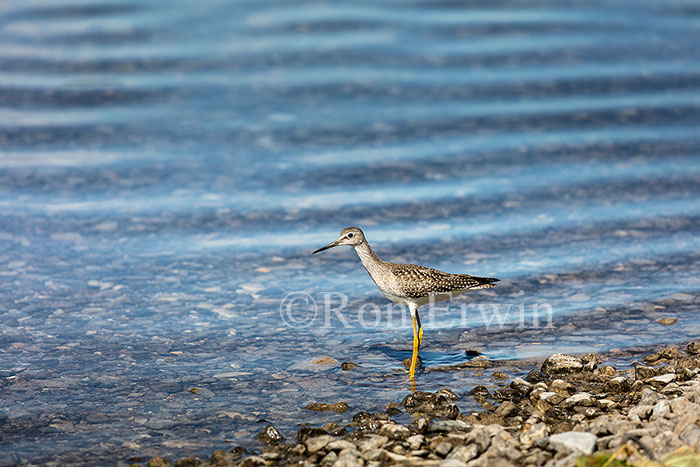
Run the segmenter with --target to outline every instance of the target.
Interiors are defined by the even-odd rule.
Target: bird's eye
[[[349,233],[347,236],[348,238],[352,238],[354,234],[353,233]]]

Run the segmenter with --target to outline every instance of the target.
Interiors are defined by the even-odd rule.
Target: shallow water
[[[351,250],[338,248],[312,257],[309,252],[335,239],[341,227],[359,225],[382,258],[502,279],[498,285],[422,312],[426,333],[422,354],[426,369],[418,375],[419,390],[449,387],[465,396],[477,384],[494,384],[493,370],[521,374],[550,352],[605,352],[615,365],[630,365],[643,347],[691,341],[700,331],[697,291],[700,287],[700,10],[694,2],[508,2],[495,7],[488,2],[308,2],[66,1],[29,1],[0,3],[0,387],[1,463],[88,462],[161,454],[202,456],[235,443],[252,445],[265,420],[292,437],[300,422],[347,421],[356,410],[382,410],[387,401],[399,401],[410,388],[399,362],[410,355],[411,324],[406,312],[381,296]],[[446,368],[466,361],[465,349],[477,349],[503,365],[484,371]],[[348,402],[349,414],[315,413],[302,409],[308,402]],[[316,302],[315,312],[298,301],[280,309],[283,298],[294,291]],[[362,365],[351,372],[338,368],[344,360]],[[672,327],[655,323],[661,316],[679,319]],[[470,397],[462,398],[462,411],[476,407]],[[325,356],[337,363],[312,363]]]

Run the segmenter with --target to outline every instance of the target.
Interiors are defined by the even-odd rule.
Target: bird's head
[[[349,227],[342,230],[339,235],[338,239],[323,247],[311,253],[314,254],[336,246],[343,245],[356,246],[366,241],[362,230],[357,227]]]

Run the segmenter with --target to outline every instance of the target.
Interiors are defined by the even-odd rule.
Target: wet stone
[[[389,420],[388,414],[360,412],[353,417],[353,423],[358,431],[371,432],[379,430],[383,424]]]
[[[511,388],[516,391],[522,396],[527,396],[532,389],[533,385],[519,377],[513,380],[510,384]]]
[[[348,404],[344,401],[340,401],[332,404],[326,403],[313,403],[309,404],[305,407],[307,410],[318,411],[332,411],[338,413],[342,413],[346,412],[349,408]]]
[[[645,356],[643,359],[644,363],[651,364],[658,362],[662,360],[672,360],[677,358],[681,356],[680,349],[676,347],[671,346],[663,349],[656,353],[651,355]]]
[[[657,375],[657,370],[653,367],[641,365],[637,365],[635,368],[635,379],[640,380],[645,380],[652,377]]]
[[[686,351],[688,355],[700,355],[700,342],[691,342],[686,346]]]
[[[267,446],[275,446],[279,444],[284,441],[284,438],[279,431],[273,425],[268,425],[257,434],[257,438]]]
[[[411,364],[412,362],[412,358],[408,358],[404,360],[403,359],[402,364],[405,368],[410,369]],[[417,370],[421,368],[422,368],[422,358],[419,356],[417,356],[415,368]]]
[[[674,317],[664,317],[656,320],[656,323],[663,325],[669,326],[677,323],[678,319]]]
[[[343,371],[347,371],[360,367],[360,365],[350,362],[343,362],[340,367]]]
[[[535,383],[543,382],[545,378],[541,371],[540,371],[536,369],[532,369],[527,375],[525,379],[528,382],[532,384],[537,384]]]

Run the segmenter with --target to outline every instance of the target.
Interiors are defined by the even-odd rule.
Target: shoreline
[[[524,378],[517,377],[496,389],[478,385],[468,394],[458,395],[446,388],[433,393],[417,391],[398,401],[387,404],[385,411],[376,413],[356,412],[348,424],[328,423],[322,427],[302,426],[294,439],[285,439],[272,424],[259,431],[258,438],[264,446],[261,450],[237,446],[229,450],[216,450],[208,460],[188,457],[172,461],[163,457],[150,458],[148,467],[181,466],[215,466],[314,465],[344,467],[368,465],[505,466],[544,465],[553,467],[574,465],[585,455],[591,465],[602,465],[612,452],[620,459],[630,458],[632,463],[643,461],[661,461],[671,455],[691,466],[700,462],[700,343],[692,342],[683,348],[671,346],[645,356],[642,364],[621,371],[604,364],[594,353],[579,357],[561,354],[553,354]],[[454,402],[462,397],[472,397],[482,408],[478,411],[463,414]],[[391,418],[399,414],[411,414],[415,419],[409,424],[398,423]],[[338,402],[320,408],[330,410],[347,407]]]

